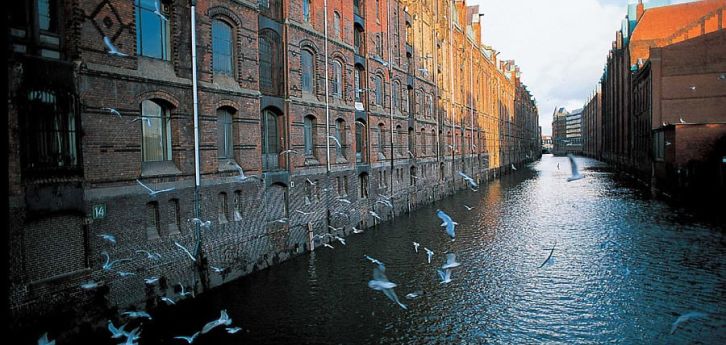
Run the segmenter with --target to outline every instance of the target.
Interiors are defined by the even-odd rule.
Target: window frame
[[[135,0],[135,17],[137,40],[136,38],[137,50],[136,48],[137,55],[160,60],[169,61],[171,56],[171,50],[170,19],[167,15],[167,20],[162,20],[159,16],[154,13],[154,9],[148,9],[142,6],[142,2],[147,0]],[[152,52],[145,52],[145,46],[148,46],[151,41],[147,41],[144,38],[144,28],[156,24],[160,26],[158,38],[160,42],[160,56],[152,55]],[[148,14],[147,21],[154,17],[154,21],[145,25],[144,14]],[[151,40],[152,36],[146,39]],[[162,7],[161,11],[164,11]],[[169,14],[163,13],[165,15]]]
[[[234,77],[235,73],[235,48],[236,44],[235,31],[235,26],[223,19],[218,17],[212,18],[212,27],[211,31],[212,39],[212,70],[214,74],[228,75]],[[215,40],[215,27],[220,28],[218,27],[222,26],[229,30],[229,37],[228,44],[229,54],[227,55],[215,52],[215,47],[222,43]],[[218,64],[214,62],[223,59],[219,56],[226,56],[228,60],[229,70],[224,70],[218,69]]]
[[[171,161],[173,156],[172,147],[171,112],[170,107],[163,102],[153,99],[146,99],[141,102],[141,116],[142,120],[139,125],[142,127],[142,141],[141,150],[143,162],[156,162]],[[149,125],[154,119],[158,119],[159,123],[158,133],[160,138],[160,144],[159,148],[161,153],[161,159],[152,159],[148,156],[152,154],[146,150],[151,149],[146,142],[147,133],[154,134],[149,128],[153,128],[154,125]],[[143,106],[146,104],[150,105],[152,104],[160,108],[160,114],[157,116],[150,116]]]
[[[217,156],[219,160],[231,160],[235,159],[234,142],[234,112],[230,111],[230,109],[225,107],[217,108],[217,125],[218,145]]]

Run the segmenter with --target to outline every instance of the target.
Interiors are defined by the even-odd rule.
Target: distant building
[[[551,153],[553,148],[553,143],[552,136],[546,135],[542,135],[542,149],[543,153]]]
[[[581,154],[582,152],[582,117],[583,109],[581,108],[573,111],[566,116],[566,121],[565,134],[566,142],[565,149],[566,153]]]
[[[602,136],[602,112],[601,91],[599,83],[597,88],[588,100],[583,108],[582,121],[582,150],[584,155],[599,159],[601,158]]]
[[[552,153],[556,155],[560,155],[565,154],[565,147],[569,142],[566,137],[566,118],[569,113],[564,107],[556,108],[553,114],[553,120],[552,125],[553,131],[552,138],[553,146]]]

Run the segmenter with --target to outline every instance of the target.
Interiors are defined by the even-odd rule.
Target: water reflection
[[[141,343],[175,343],[171,337],[192,334],[226,308],[234,324],[243,327],[243,331],[230,335],[220,329],[200,336],[194,344],[287,343],[384,343],[407,344],[436,343],[627,343],[726,343],[726,284],[724,263],[726,259],[723,225],[709,223],[688,212],[649,198],[648,192],[615,180],[602,162],[577,157],[584,179],[567,183],[571,171],[566,157],[545,156],[542,160],[483,186],[478,193],[467,191],[360,234],[350,234],[347,247],[323,248],[231,283],[203,295],[154,311],[154,320],[145,323]],[[424,293],[417,299],[402,299],[409,309],[403,310],[381,293],[367,287],[374,265],[363,257],[367,254],[384,262],[388,279],[397,283],[396,292],[401,297],[418,290]],[[451,283],[441,285],[436,270],[451,251],[463,265],[452,270]],[[458,223],[455,242],[448,239],[434,211],[441,208]],[[707,313],[709,317],[682,323],[671,336],[671,325],[682,314],[691,311]],[[415,251],[411,243],[415,241],[435,252],[430,265],[423,250]],[[538,268],[547,257],[555,242],[554,264]],[[463,204],[475,207],[468,211]]]

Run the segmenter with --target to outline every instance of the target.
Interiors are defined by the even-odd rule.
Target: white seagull
[[[417,290],[419,291],[415,291],[404,296],[408,299],[415,299],[423,295],[424,294],[422,290]]]
[[[517,169],[513,163],[511,165],[512,170],[515,170],[516,172]]]
[[[373,279],[368,282],[369,287],[375,290],[381,291],[390,299],[396,303],[404,309],[407,309],[407,306],[401,303],[393,290],[393,288],[397,286],[396,284],[389,281],[383,272],[380,268],[376,267],[373,271]]]
[[[456,255],[453,253],[447,253],[446,256],[446,260],[444,264],[441,268],[444,269],[448,269],[457,267],[461,265],[460,263],[456,261]]]
[[[154,190],[150,188],[137,179],[136,178],[137,183],[149,191],[149,195],[153,197],[154,196],[157,194],[161,193],[175,190],[175,188],[170,188],[159,190]]]
[[[239,327],[228,327],[224,329],[228,332],[226,333],[233,334],[238,332],[242,329]]]
[[[128,323],[123,324],[120,328],[115,327],[115,326],[111,320],[108,320],[107,325],[108,330],[112,333],[111,338],[115,338],[113,339],[119,338],[125,335],[125,333],[124,329]]]
[[[458,223],[453,221],[450,216],[441,210],[437,210],[436,215],[444,222],[440,225],[443,227],[446,227],[446,232],[452,239],[453,242],[455,239],[455,226],[459,224]]]
[[[100,237],[109,242],[115,245],[116,243],[116,239],[114,235],[106,233],[102,234],[99,234],[98,237]]]
[[[294,211],[303,215],[311,215],[315,213],[313,212],[305,212],[300,210],[296,210]]]
[[[380,221],[382,220],[380,216],[375,212],[373,211],[369,211],[369,214]]]
[[[568,177],[567,180],[568,182],[578,180],[584,178],[584,176],[583,176],[579,173],[578,168],[573,156],[570,154],[568,154],[568,159],[569,157],[572,172],[572,176]]]
[[[171,298],[167,297],[163,296],[165,297],[161,297],[160,299],[165,302],[169,305],[173,305],[177,303]]]
[[[348,204],[351,204],[352,202],[350,200],[343,198],[339,198],[338,201]]]
[[[144,279],[145,283],[145,284],[149,285],[153,285],[159,281],[159,277],[153,276],[152,277],[146,278]]]
[[[220,314],[220,318],[207,323],[203,328],[201,332],[203,334],[207,333],[208,332],[212,329],[218,326],[223,325],[229,326],[232,322],[227,313],[226,310],[221,310]]]
[[[146,116],[140,116],[131,120],[129,123],[132,123],[141,120],[145,121],[147,125],[147,127],[152,127],[151,118]]]
[[[122,315],[126,315],[131,318],[146,318],[150,320],[152,319],[150,315],[147,312],[143,311],[128,311],[121,314]]]
[[[469,211],[470,211],[474,208],[469,206],[465,204],[464,204],[463,206]]]
[[[262,180],[259,176],[255,175],[246,176],[243,169],[237,164],[235,162],[231,161],[229,161],[228,164],[233,166],[239,171],[240,175],[239,179],[243,182],[250,178],[252,178],[257,179],[261,181]]]
[[[147,258],[151,260],[159,260],[161,257],[161,255],[157,253],[148,251],[146,250],[137,250],[134,252],[138,253],[142,253],[146,254]]]
[[[379,203],[384,205],[390,208],[393,208],[393,206],[391,202],[387,200],[377,200],[376,203]]]
[[[384,270],[385,270],[385,264],[378,260],[367,255],[364,255],[364,257],[373,263],[376,264]]]
[[[287,149],[289,150],[285,150],[279,153],[280,156],[284,154],[291,154],[289,153],[297,154],[298,152],[292,149]]]
[[[192,295],[193,298],[194,296],[193,292],[190,292],[185,290],[185,286],[180,282],[178,284],[181,288],[181,293],[180,291],[179,295],[182,296]]]
[[[50,341],[49,342],[47,333],[46,331],[38,340],[38,345],[55,345],[55,340]]]
[[[687,122],[681,117],[680,116],[679,120],[681,124],[686,124]]]
[[[427,259],[429,264],[431,263],[431,259],[434,253],[434,252],[429,249],[425,247],[424,248],[425,252],[426,250],[427,255]]]
[[[464,173],[460,171],[459,173],[463,178],[469,184],[469,188],[474,191],[478,191],[478,185],[474,179]]]
[[[677,319],[672,325],[671,329],[670,334],[674,334],[680,324],[690,320],[693,319],[700,318],[704,318],[708,317],[708,314],[701,312],[696,311],[692,311],[679,316]]]
[[[110,271],[115,264],[126,261],[131,261],[131,259],[119,259],[111,261],[109,255],[105,251],[101,254],[105,257],[105,261],[102,267],[104,271]]]
[[[353,233],[358,234],[365,232],[363,231],[365,230],[357,229],[357,228],[353,226],[352,228],[353,232]]]
[[[122,277],[125,277],[129,276],[134,275],[136,274],[132,272],[122,271],[117,271],[117,274]]]
[[[440,270],[437,270],[437,272],[441,280],[440,284],[446,284],[450,282],[451,282],[451,269],[445,269],[444,271]]]
[[[113,108],[107,107],[103,107],[99,110],[108,111],[112,114],[119,117],[120,118],[122,117],[121,113],[117,110]]]
[[[97,288],[99,285],[98,283],[92,280],[88,280],[90,281],[85,282],[80,285],[83,289],[89,290]]]
[[[210,229],[211,225],[211,221],[207,220],[208,221],[202,221],[201,219],[197,218],[190,218],[192,219],[188,220],[194,224],[198,224],[202,227],[207,228],[205,229]]]
[[[176,336],[173,338],[178,339],[179,339],[187,341],[190,344],[192,344],[197,337],[198,337],[200,333],[198,330],[197,332],[193,334],[194,335],[188,337],[186,336]]]
[[[175,245],[179,247],[181,249],[195,262],[196,262],[196,259],[188,249],[182,245],[175,241]]]
[[[333,249],[335,248],[331,245],[327,243],[323,243],[323,246]]]
[[[105,44],[108,49],[107,53],[111,55],[114,55],[124,57],[129,55],[126,54],[121,52],[114,46],[109,37],[105,36],[104,36],[103,40]]]
[[[210,269],[211,268],[215,271],[213,272],[220,273],[224,273],[227,269],[228,268],[223,268],[217,267],[210,265]]]
[[[328,138],[334,140],[339,148],[342,148],[342,146],[340,142],[336,137],[332,136],[328,136]]]
[[[419,243],[414,241],[413,243],[414,249],[415,247],[415,252],[418,253],[418,249],[420,245]]]
[[[160,9],[159,0],[155,1],[155,7],[154,14],[155,14],[160,17],[163,21],[168,21],[168,19],[161,13]]]

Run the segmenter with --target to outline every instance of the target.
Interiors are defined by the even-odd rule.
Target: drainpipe
[[[392,50],[391,37],[390,33],[391,31],[390,0],[387,0],[387,9],[386,13],[387,17],[388,63],[389,90],[391,91],[390,104],[390,120],[391,158],[391,168],[389,192],[389,199],[393,199],[393,190],[394,160],[394,156],[395,152],[394,147],[394,136],[393,132],[394,128],[394,113],[392,88],[393,84],[392,61]],[[391,218],[395,218],[395,209],[392,209]],[[410,108],[410,97],[409,99],[409,110]],[[415,58],[414,60],[413,59],[415,65]]]
[[[327,0],[324,0],[324,53],[325,57],[324,61],[325,65],[325,98],[326,128],[326,172],[329,176],[331,169],[330,156],[331,158],[330,149],[330,120],[329,97],[329,76],[328,45],[328,4]]]
[[[199,136],[198,92],[197,69],[196,42],[196,0],[191,0],[191,44],[192,66],[192,82],[193,104],[194,139],[195,185],[195,201],[194,214],[196,218],[200,218],[200,184],[201,180],[200,173],[200,159]],[[196,263],[201,277],[203,277],[202,255],[201,246],[202,242],[200,225],[199,222],[195,222],[195,230],[196,244],[194,250],[194,255],[196,258]],[[204,288],[206,288],[206,280],[202,279],[201,281]]]
[[[470,102],[471,124],[471,139],[470,146],[471,154],[473,157],[474,151],[474,104],[473,99],[474,101],[473,77],[473,53],[474,45],[472,42],[472,46],[470,52]],[[475,169],[472,163],[472,174],[475,175]]]
[[[449,43],[450,47],[449,51],[450,83],[450,113],[451,119],[452,145],[452,188],[454,192],[456,187],[455,180],[455,166],[456,138],[454,104],[455,97],[454,84],[454,68],[453,51],[454,47],[453,26],[453,6],[456,6],[455,2],[451,1],[449,8]]]

